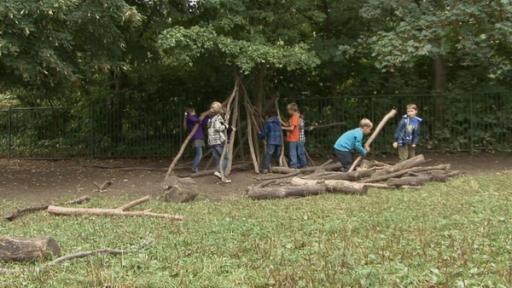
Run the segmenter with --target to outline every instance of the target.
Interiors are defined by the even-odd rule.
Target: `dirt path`
[[[39,203],[64,198],[68,199],[80,195],[90,194],[94,195],[96,187],[94,183],[100,184],[111,180],[114,184],[104,193],[110,195],[150,195],[157,196],[161,194],[160,184],[164,176],[164,170],[168,164],[168,160],[72,160],[54,161],[12,160],[0,159],[0,199],[11,201],[17,201]],[[446,155],[427,155],[437,163],[451,163],[454,169],[461,170],[468,174],[475,175],[494,173],[512,169],[512,155],[501,155],[488,154],[473,156],[462,154]],[[233,183],[229,184],[219,184],[216,178],[212,176],[197,178],[201,190],[199,199],[208,199],[212,201],[235,199],[241,197],[248,186],[256,182],[256,175],[249,172],[235,172],[232,177]],[[161,168],[161,171],[105,169],[94,167],[98,165],[112,167],[142,167]],[[395,158],[380,158],[387,162],[394,162]],[[184,170],[180,172],[187,174],[188,170]]]

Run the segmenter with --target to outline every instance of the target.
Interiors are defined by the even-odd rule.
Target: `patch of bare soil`
[[[101,194],[114,195],[131,195],[138,196],[145,195],[160,196],[162,192],[161,184],[168,164],[168,160],[87,160],[81,159],[56,161],[28,160],[14,160],[0,159],[0,197],[5,200],[35,203],[39,203],[57,200],[62,198],[69,199],[84,195],[96,196],[97,185],[101,186],[105,182],[110,180],[113,184]],[[481,154],[473,156],[466,154],[433,154],[426,157],[433,159],[433,163],[451,163],[453,169],[460,170],[467,174],[474,175],[491,174],[512,169],[512,154]],[[221,184],[213,175],[194,179],[198,182],[200,193],[198,200],[218,201],[236,199],[242,197],[248,187],[256,182],[256,174],[249,172],[240,172],[234,171],[231,184]],[[396,162],[396,157],[378,158],[387,162]],[[189,174],[189,169],[185,168],[176,172],[181,175]],[[103,169],[106,167],[116,167],[113,169]]]

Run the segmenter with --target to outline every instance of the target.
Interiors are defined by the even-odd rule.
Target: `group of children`
[[[287,132],[286,141],[288,145],[289,168],[305,168],[308,164],[305,147],[305,122],[296,103],[289,103],[287,109],[289,118],[287,122],[282,122],[276,110],[268,112],[262,129],[258,135],[267,144],[261,167],[261,173],[268,173],[271,169],[272,160],[280,157],[283,142],[283,131]],[[207,130],[207,139],[217,168],[214,174],[224,182],[232,182],[224,176],[228,161],[228,156],[226,152],[221,167],[220,163],[229,128],[224,119],[222,103],[218,102],[212,102],[208,116],[201,119],[191,107],[185,111],[185,126],[190,133],[198,123],[199,124],[191,139],[195,150],[195,154],[192,166],[194,172],[198,173],[205,143],[204,126]],[[368,119],[364,118],[359,122],[359,127],[348,131],[341,135],[334,144],[333,153],[340,162],[342,167],[342,171],[348,171],[353,163],[353,153],[355,152],[364,157],[370,152],[370,147],[363,144],[363,136],[371,133],[374,124]],[[394,135],[393,147],[397,149],[401,162],[415,156],[415,148],[419,141],[421,118],[417,117],[418,109],[415,104],[408,104],[406,113],[400,121]]]

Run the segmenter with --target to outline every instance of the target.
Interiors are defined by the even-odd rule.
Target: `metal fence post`
[[[10,160],[12,155],[11,155],[12,137],[12,111],[11,107],[9,107],[8,112],[8,159]]]

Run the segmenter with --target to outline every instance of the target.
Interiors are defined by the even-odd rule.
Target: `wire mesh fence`
[[[186,132],[183,128],[183,105],[177,102],[168,105],[136,107],[117,109],[107,105],[90,107],[82,109],[46,107],[12,108],[0,112],[0,156],[18,158],[116,157],[171,157],[177,152]],[[304,96],[279,100],[283,114],[287,103],[292,102],[298,103],[311,130],[306,132],[308,152],[314,157],[325,157],[338,137],[345,131],[356,126],[361,118],[366,117],[377,123],[392,108],[396,107],[401,115],[405,114],[405,105],[412,102],[419,106],[419,116],[423,119],[420,144],[421,149],[439,151],[512,151],[512,95],[500,93],[490,94],[448,95],[436,94],[414,95],[378,95],[350,97],[318,97]],[[374,142],[373,151],[379,153],[392,153],[393,134],[399,119],[386,125],[381,136]],[[332,123],[336,125],[315,129],[314,127]]]

